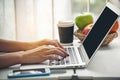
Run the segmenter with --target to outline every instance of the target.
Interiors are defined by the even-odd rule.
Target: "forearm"
[[[1,40],[0,38],[0,51],[20,51],[32,49],[38,46],[37,45],[35,42],[21,42],[15,41],[5,40]]]
[[[16,41],[4,40],[0,39],[0,51],[13,51],[11,52],[16,51],[14,52],[18,51],[29,50],[35,48],[39,46],[46,45],[52,45],[61,47],[59,43],[54,40],[43,39],[43,40],[32,42],[22,42]]]
[[[27,50],[27,51],[19,51],[19,52],[4,53],[4,54],[0,55],[0,68],[6,68],[6,67],[12,66],[12,65],[16,65],[17,64],[31,63],[32,61],[30,61],[31,60],[31,57],[33,58],[34,56],[32,56],[30,57],[31,54],[35,53],[36,51],[35,49],[32,49],[32,50]],[[29,55],[30,54],[30,55]],[[35,59],[35,58],[34,58]]]
[[[0,55],[0,68],[3,68],[11,66],[17,64],[21,64],[21,53],[23,53],[23,51],[20,52],[8,53]]]

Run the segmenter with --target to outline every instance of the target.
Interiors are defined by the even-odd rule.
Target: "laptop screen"
[[[94,25],[92,29],[89,33],[85,40],[83,41],[83,45],[87,54],[90,59],[91,57],[96,50],[99,46],[102,41],[105,37],[108,32],[111,28],[111,27],[114,23],[118,17],[119,16],[106,6],[101,14]]]

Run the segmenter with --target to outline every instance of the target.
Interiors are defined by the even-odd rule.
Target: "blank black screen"
[[[86,51],[89,58],[91,58],[91,57],[96,50],[98,46],[99,46],[101,42],[108,32],[116,20],[118,16],[117,14],[112,11],[112,10],[107,7],[105,7],[103,11],[97,20],[92,29],[89,33],[85,40],[84,39],[83,45],[85,49],[85,51]]]

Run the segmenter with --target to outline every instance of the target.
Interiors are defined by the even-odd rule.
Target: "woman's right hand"
[[[63,57],[67,57],[69,55],[67,53],[63,48],[50,46],[48,45],[44,45],[39,47],[38,47],[34,49],[28,50],[22,53],[21,54],[21,64],[26,63],[40,63],[47,60],[60,60],[58,58],[53,55],[59,55]]]

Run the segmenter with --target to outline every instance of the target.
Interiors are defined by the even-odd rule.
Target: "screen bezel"
[[[110,3],[107,3],[105,7],[104,6],[103,10],[100,15],[101,15],[105,8],[107,7],[111,10],[118,15],[118,17],[120,16],[120,12],[119,8],[116,7]],[[109,30],[106,35],[103,39],[99,45],[90,58],[88,56],[87,51],[86,53],[85,49],[83,45],[84,50],[84,51],[87,55],[86,61],[87,59],[86,64],[88,64],[90,62],[93,57],[100,46],[107,35],[109,33],[110,29]],[[86,38],[85,37],[82,43],[83,44],[83,43],[87,37],[88,36],[90,32],[89,32],[87,36],[86,37]],[[118,18],[113,22],[115,23],[115,22]],[[97,22],[96,20],[95,24]],[[100,17],[100,16],[99,15],[99,17]],[[99,18],[98,17],[98,19],[99,19]],[[114,24],[113,23],[113,25],[114,25]],[[111,26],[111,28],[112,28],[112,27]]]

